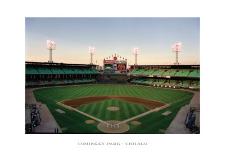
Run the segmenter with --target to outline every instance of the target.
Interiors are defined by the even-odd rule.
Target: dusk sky
[[[53,51],[53,62],[74,63],[79,63],[86,64],[90,63],[90,57],[88,51],[88,46],[94,46],[96,50],[94,57],[94,63],[101,65],[104,58],[111,56],[116,53],[127,59],[128,59],[128,64],[134,64],[134,56],[132,53],[132,49],[136,47],[140,48],[140,53],[138,56],[138,64],[173,64],[175,61],[175,53],[172,52],[171,45],[177,41],[181,41],[183,45],[182,51],[179,55],[179,62],[182,64],[200,64],[200,18],[26,18],[26,61],[36,61],[47,62],[49,54],[46,45],[46,40],[52,40],[56,42],[56,50]]]

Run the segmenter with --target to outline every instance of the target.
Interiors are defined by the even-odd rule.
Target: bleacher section
[[[49,69],[51,70],[52,74],[65,74],[65,71],[64,73],[62,69],[54,68]]]
[[[37,70],[32,67],[26,67],[26,74],[33,74],[31,75],[39,74]]]
[[[134,84],[148,85],[150,86],[161,87],[178,88],[182,88],[187,89],[185,88],[196,89],[200,89],[200,65],[131,65],[129,76],[130,76],[130,82]]]
[[[92,65],[72,64],[50,63],[32,62],[31,62],[26,62],[26,86],[41,86],[54,85],[75,84],[92,83],[96,82],[96,78],[99,73],[95,68],[96,67]]]
[[[200,87],[200,81],[192,81],[190,87],[190,88],[195,89],[199,89]]]
[[[190,72],[188,76],[189,77],[195,77],[199,78],[200,76],[200,71],[198,70],[194,70],[190,71]]]
[[[36,68],[36,69],[39,74],[52,74],[51,70],[49,68],[45,68],[40,67]],[[35,68],[34,67],[34,69],[35,69]]]
[[[62,68],[63,69],[57,68],[51,68],[35,67],[27,67],[26,70],[26,74],[50,74],[48,75],[53,74],[98,74],[98,71],[94,69],[78,69]]]
[[[173,77],[190,77],[197,78],[195,77],[199,78],[200,76],[200,71],[196,69],[197,70],[185,69],[135,69],[131,71],[130,75],[134,75],[135,76],[139,75],[153,77],[153,76],[162,77],[168,77],[166,76]]]
[[[95,83],[96,81],[96,79],[84,79],[82,80],[59,80],[43,81],[30,81],[26,82],[26,86],[46,86],[59,85],[74,84],[82,84]]]
[[[130,83],[135,84],[151,86],[157,87],[174,88],[184,88],[199,89],[200,87],[200,83],[199,81],[185,80],[180,81],[180,80],[161,79],[151,78],[136,78],[138,79],[134,79],[130,81]]]
[[[177,70],[175,74],[174,75],[174,76],[179,77],[186,77],[190,74],[190,70],[184,70],[180,69],[182,70]]]

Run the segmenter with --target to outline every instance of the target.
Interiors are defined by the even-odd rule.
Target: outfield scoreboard
[[[121,58],[123,57],[117,56],[116,55],[111,58],[113,59],[110,59],[110,57],[103,60],[104,70],[104,71],[108,70],[106,71],[110,71],[114,73],[126,73],[127,71],[127,59]]]

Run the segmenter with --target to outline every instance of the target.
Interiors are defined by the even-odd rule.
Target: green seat
[[[37,70],[39,74],[52,74],[51,70],[49,68],[39,67],[38,66]]]
[[[190,86],[190,81],[188,80],[186,80],[182,82],[182,87],[185,88],[189,88]]]
[[[199,78],[200,76],[200,71],[198,70],[194,70],[190,71],[190,72],[188,76],[189,77],[195,77]]]
[[[63,70],[64,74],[74,74],[74,71],[72,69],[66,68],[61,69]]]
[[[31,67],[26,67],[26,71],[25,71],[27,75],[35,74],[39,74],[37,70],[35,68]]]
[[[190,72],[189,70],[177,70],[177,72],[175,74],[176,77],[187,77]]]
[[[59,68],[51,68],[52,74],[64,74],[63,70]]]
[[[176,74],[176,70],[172,69],[170,71],[169,69],[168,76],[174,76]]]

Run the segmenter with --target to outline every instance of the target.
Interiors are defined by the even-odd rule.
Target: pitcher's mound
[[[95,120],[86,120],[85,123],[88,124],[94,124],[95,122]]]
[[[121,124],[118,125],[118,123],[121,121],[112,120],[108,120],[110,121],[106,121],[104,124],[103,122],[98,124],[98,126],[97,126],[99,130],[105,133],[123,133],[128,131],[129,129],[129,125],[125,123]]]
[[[141,122],[137,121],[133,121],[129,123],[131,123],[131,124],[136,126],[141,125]]]
[[[119,107],[115,106],[111,106],[107,107],[107,110],[112,111],[116,111],[120,110]]]

